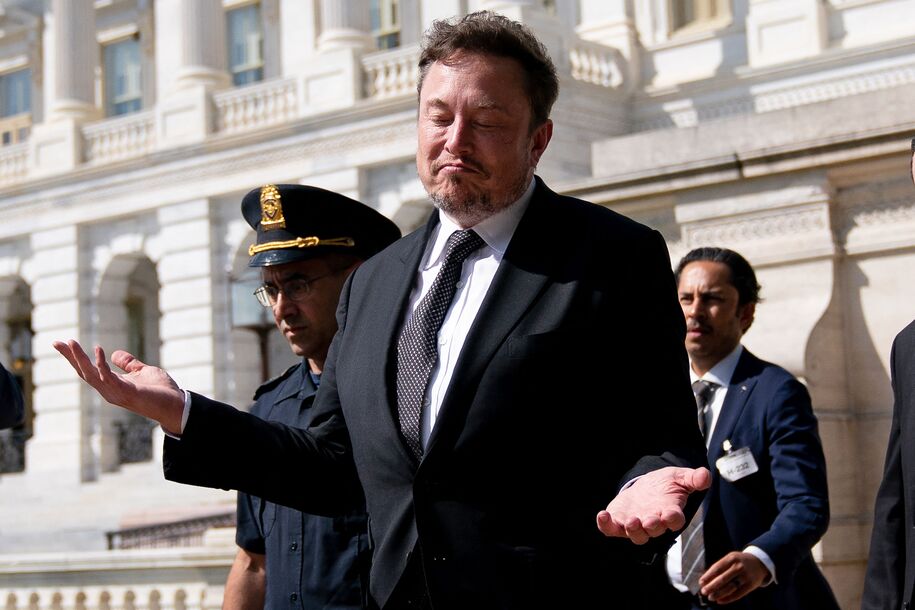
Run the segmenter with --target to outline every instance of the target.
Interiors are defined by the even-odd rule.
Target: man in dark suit
[[[12,374],[0,364],[0,429],[10,428],[16,426],[22,421],[24,413],[24,404],[18,382]]]
[[[253,189],[242,199],[242,213],[257,235],[256,243],[249,248],[249,266],[261,269],[263,284],[254,292],[260,304],[271,309],[277,327],[301,362],[258,388],[251,413],[263,419],[306,429],[314,416],[313,402],[321,379],[328,350],[336,329],[335,309],[347,275],[362,262],[400,237],[400,230],[389,219],[360,202],[320,188],[294,184],[278,184]],[[307,514],[239,491],[238,497],[236,540],[239,548],[226,583],[222,610],[277,609],[308,610],[358,610],[366,599],[370,554],[364,506],[355,506],[348,512],[332,517]],[[318,240],[312,248],[288,247],[299,240]],[[245,454],[244,443],[238,450]]]
[[[366,262],[351,275],[340,298],[337,333],[328,355],[311,427],[306,433],[266,423],[192,393],[184,394],[164,372],[116,351],[112,360],[128,374],[112,375],[98,346],[93,364],[75,342],[54,344],[81,375],[109,401],[155,419],[182,438],[166,441],[166,477],[187,483],[238,488],[312,512],[334,514],[366,498],[374,547],[370,594],[379,608],[455,609],[630,608],[644,594],[631,581],[638,563],[663,553],[696,505],[708,480],[692,399],[683,344],[684,323],[677,307],[667,251],[659,234],[606,209],[552,192],[533,172],[553,133],[549,113],[558,92],[558,78],[543,45],[523,26],[487,11],[452,22],[436,22],[427,34],[420,63],[417,167],[423,183],[437,209],[425,226]],[[241,442],[253,448],[256,464],[232,449]],[[289,468],[264,469],[256,465],[283,463]]]
[[[882,481],[877,493],[871,542],[863,595],[862,610],[895,610],[915,607],[915,542],[915,530],[912,526],[915,521],[913,494],[915,487],[915,321],[904,328],[893,341],[890,366],[894,399],[893,413]],[[912,142],[913,155],[910,164],[911,177],[915,183],[915,138]]]
[[[739,343],[753,321],[760,290],[751,265],[735,251],[707,246],[687,253],[676,269],[680,302],[687,325],[686,349],[689,354],[700,428],[705,434],[713,482],[700,512],[671,549],[664,569],[656,569],[657,597],[649,607],[690,610],[706,602],[750,610],[839,609],[832,593],[809,551],[827,529],[829,514],[825,461],[807,389],[783,368],[756,358]]]

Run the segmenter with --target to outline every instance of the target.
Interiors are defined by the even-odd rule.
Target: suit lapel
[[[449,447],[461,429],[477,385],[493,355],[547,284],[551,269],[555,263],[540,239],[551,218],[556,218],[552,192],[538,179],[532,199],[513,236],[464,344],[426,450],[426,455],[433,454],[437,446]]]
[[[385,303],[389,307],[376,336],[378,346],[386,346],[383,366],[384,378],[380,383],[384,387],[385,407],[381,416],[381,422],[387,432],[396,439],[396,444],[405,459],[413,465],[415,461],[400,433],[397,412],[396,380],[397,364],[397,344],[404,315],[412,289],[415,284],[418,270],[429,239],[438,223],[438,211],[434,210],[424,228],[403,239],[412,241],[398,255],[391,258],[390,274],[385,276],[394,279],[386,298],[379,295],[378,303]]]
[[[751,394],[757,380],[758,371],[757,358],[744,349],[733,375],[717,422],[714,429],[711,442],[709,446],[709,464],[714,468],[716,460],[723,455],[722,443],[730,438]],[[717,469],[712,474],[717,477]]]

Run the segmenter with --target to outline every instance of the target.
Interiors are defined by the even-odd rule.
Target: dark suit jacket
[[[915,515],[912,510],[915,505],[915,321],[896,335],[891,354],[891,369],[894,397],[893,414],[882,482],[877,494],[872,535],[862,605],[863,610],[894,610],[913,607],[913,589],[915,585],[915,561],[907,559],[915,556]]]
[[[422,462],[417,466],[398,431],[395,392],[396,340],[423,252],[438,217],[357,268],[344,288],[338,313],[339,328],[326,363],[312,427],[305,432],[278,427],[196,396],[181,442],[167,441],[166,476],[177,481],[237,488],[312,512],[336,512],[365,495],[374,550],[370,587],[375,602],[384,607],[420,540],[421,560],[435,609],[627,608],[637,592],[628,580],[638,550],[664,552],[670,540],[641,547],[599,534],[594,517],[632,477],[666,465],[704,465],[704,449],[697,429],[683,341],[686,328],[676,298],[667,251],[659,234],[604,208],[553,193],[539,181],[468,336]]]
[[[704,539],[706,546],[706,562],[709,566],[728,553],[754,545],[766,552],[775,564],[777,583],[758,589],[743,599],[727,606],[736,610],[839,610],[829,586],[814,562],[810,549],[825,534],[829,519],[829,510],[825,462],[809,395],[805,387],[783,368],[761,360],[745,349],[736,367],[709,445],[708,458],[712,474],[712,484],[705,501]],[[759,468],[758,472],[734,482],[724,481],[716,467],[716,461],[725,454],[721,445],[728,439],[734,450],[745,447],[750,449]]]
[[[9,428],[18,425],[22,420],[24,413],[24,407],[23,400],[18,383],[11,373],[0,364],[0,429]]]

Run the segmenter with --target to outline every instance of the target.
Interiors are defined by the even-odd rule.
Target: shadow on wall
[[[818,559],[839,600],[850,601],[856,608],[860,603],[868,547],[874,498],[881,477],[892,402],[890,380],[869,325],[862,296],[871,281],[855,259],[845,258],[836,261],[831,302],[811,333],[805,352],[806,380],[817,416],[827,462],[831,512],[831,525],[820,545]]]

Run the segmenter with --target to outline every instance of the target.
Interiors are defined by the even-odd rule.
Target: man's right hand
[[[77,341],[71,340],[66,342],[56,341],[52,346],[65,357],[80,377],[94,389],[108,402],[159,422],[165,430],[173,434],[180,434],[184,403],[184,394],[173,380],[163,369],[145,364],[127,352],[119,350],[112,353],[112,362],[126,373],[115,374],[107,364],[103,348],[95,346],[95,363],[93,363]]]

